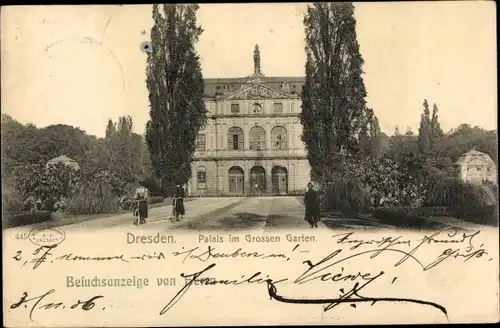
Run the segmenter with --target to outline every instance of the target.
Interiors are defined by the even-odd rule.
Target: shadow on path
[[[194,230],[227,231],[249,230],[261,228],[265,223],[267,217],[251,213],[244,212],[228,215],[221,215],[218,219],[206,218],[201,217],[195,220],[187,221],[185,223],[178,226],[175,228],[182,229]]]

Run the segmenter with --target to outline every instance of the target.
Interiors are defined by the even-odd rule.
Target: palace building
[[[305,145],[301,140],[302,128],[300,121],[301,103],[300,94],[304,81],[304,77],[266,77],[261,71],[259,48],[256,44],[254,52],[254,73],[250,77],[205,79],[205,100],[208,118],[205,128],[198,133],[197,146],[192,165],[192,175],[187,187],[190,196],[239,196],[303,194],[311,176]]]

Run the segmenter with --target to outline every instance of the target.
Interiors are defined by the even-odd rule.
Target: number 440
[[[25,240],[29,239],[29,234],[26,232],[20,232],[16,234],[15,238],[18,240]]]

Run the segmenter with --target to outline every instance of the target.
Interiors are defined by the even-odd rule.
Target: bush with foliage
[[[18,190],[14,187],[8,186],[2,186],[2,211],[5,213],[12,213],[24,210],[28,210],[34,207],[31,207],[27,204]]]
[[[367,212],[370,208],[370,197],[369,190],[363,186],[359,180],[353,179],[341,179],[339,178],[328,184],[326,188],[324,197],[323,210],[329,211],[330,210],[337,210],[350,215],[354,215]]]
[[[113,188],[107,183],[106,172],[103,172],[95,176],[91,176],[86,179],[79,180],[78,183],[73,186],[73,190],[67,202],[67,209],[70,214],[103,214],[116,213],[118,210],[118,206],[113,193]]]
[[[447,213],[447,208],[435,208],[429,209],[418,207],[392,207],[390,208],[381,208],[374,210],[372,214],[374,218],[383,223],[401,227],[414,228],[435,229],[445,227],[442,224],[425,219],[431,216],[443,216]]]
[[[59,201],[62,197],[67,197],[70,192],[70,186],[71,178],[75,173],[72,169],[62,164],[46,166],[38,164],[33,164],[14,170],[15,188],[19,197],[23,202],[25,206],[33,210],[53,210],[54,204]]]
[[[498,226],[498,210],[495,204],[488,206],[480,206],[476,207],[468,206],[453,206],[447,207],[443,206],[437,207],[401,207],[381,208],[375,209],[372,213],[373,217],[381,222],[393,225],[400,226],[416,227],[421,226],[431,227],[433,223],[425,219],[431,217],[450,217],[463,219],[465,221],[482,224]]]
[[[152,196],[148,198],[148,203],[151,204],[160,203],[164,201],[164,197],[160,196]]]
[[[40,223],[48,221],[52,218],[52,211],[39,211],[33,212],[29,211],[27,212],[11,214],[7,214],[3,216],[3,222],[4,228],[16,227],[21,226]]]
[[[484,187],[463,182],[457,179],[434,179],[429,181],[427,185],[428,192],[424,200],[424,206],[466,206],[479,207],[491,204],[492,200],[492,196]]]
[[[354,179],[360,182],[363,189],[369,190],[371,203],[373,207],[385,206],[421,206],[425,192],[424,184],[420,179],[414,178],[410,172],[402,166],[388,158],[383,157],[379,158],[369,157],[364,157],[344,156],[341,169],[337,172],[337,176],[346,179]]]
[[[74,214],[101,214],[116,213],[118,210],[118,204],[116,201],[116,197],[113,186],[110,183],[113,177],[106,171],[82,171],[77,175],[73,181],[71,194],[67,201],[67,208],[69,213]]]
[[[164,195],[164,191],[156,180],[150,177],[140,181],[140,185],[147,189],[148,189],[150,195],[153,196],[162,196]]]

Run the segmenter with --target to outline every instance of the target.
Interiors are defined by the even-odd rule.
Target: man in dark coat
[[[308,190],[305,195],[304,202],[306,208],[305,213],[305,220],[309,223],[311,228],[318,227],[318,223],[320,219],[320,207],[318,194],[313,188],[312,182],[308,184]]]

